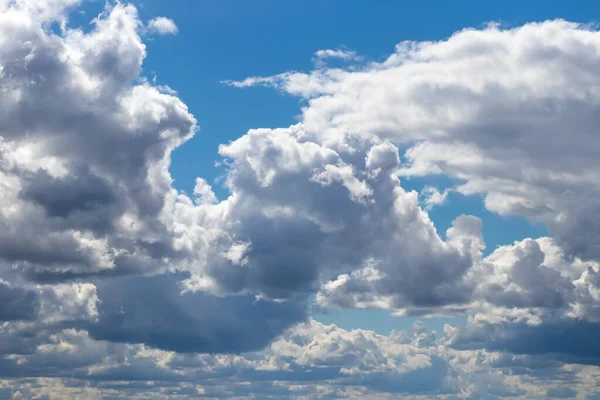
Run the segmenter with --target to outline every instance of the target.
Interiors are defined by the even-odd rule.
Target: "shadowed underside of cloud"
[[[12,288],[4,283],[0,282],[0,321],[27,320],[32,320],[36,318],[39,311],[39,299],[37,295],[34,291],[20,288]]]
[[[88,33],[68,25],[69,13],[80,3],[76,0],[0,1],[0,376],[0,397],[75,398],[406,398],[597,397],[600,307],[600,220],[596,200],[598,193],[598,113],[600,32],[566,21],[550,21],[504,30],[494,25],[482,30],[464,30],[440,42],[402,42],[385,62],[366,64],[351,50],[322,50],[316,59],[335,57],[360,64],[331,70],[321,61],[311,73],[290,72],[271,77],[253,77],[232,86],[268,85],[308,100],[300,123],[289,128],[252,130],[218,149],[227,166],[226,184],[231,196],[219,202],[208,183],[198,177],[193,194],[178,193],[169,172],[171,152],[196,134],[196,120],[174,92],[152,84],[141,73],[146,51],[142,35],[176,33],[174,21],[160,17],[143,24],[132,4],[107,5]],[[485,258],[481,219],[464,214],[441,236],[426,211],[443,203],[449,191],[484,196],[487,209],[505,215],[516,215],[547,224],[553,237],[528,239],[498,248]],[[347,331],[315,322],[308,316],[313,298],[320,307],[388,309],[398,315],[470,314],[468,324],[433,333],[416,324],[413,330],[382,336],[366,330]],[[402,188],[403,179],[443,174],[458,184],[446,190],[430,187],[419,193]]]
[[[513,323],[486,325],[467,328],[456,332],[456,336],[452,337],[452,345],[457,348],[485,348],[491,351],[506,351],[517,354],[551,354],[566,362],[596,365],[600,365],[600,346],[596,339],[600,333],[600,324],[568,319],[545,321],[538,325],[528,325],[524,323]]]
[[[264,300],[257,300],[250,296],[238,296],[218,297],[197,293],[180,293],[176,277],[161,275],[153,277],[130,277],[99,283],[97,287],[98,295],[102,300],[99,306],[99,319],[87,328],[91,337],[98,340],[145,344],[149,346],[179,352],[226,353],[236,353],[263,348],[280,333],[292,324],[306,319],[306,305],[302,302],[291,301],[280,303]]]

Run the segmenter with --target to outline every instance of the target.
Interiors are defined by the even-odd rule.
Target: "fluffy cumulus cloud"
[[[218,149],[225,163],[228,198],[219,200],[208,182],[198,177],[192,194],[176,191],[169,170],[171,153],[197,133],[196,120],[175,92],[146,79],[141,68],[147,51],[141,38],[147,33],[176,34],[175,22],[160,16],[143,25],[133,5],[109,3],[87,31],[68,24],[78,0],[0,1],[0,398],[501,398],[593,398],[600,395],[594,384],[600,375],[600,351],[594,338],[600,333],[600,219],[595,200],[598,190],[596,120],[600,34],[587,27],[556,20],[503,31],[498,26],[460,32],[443,42],[401,43],[385,62],[365,64],[354,52],[321,49],[314,57],[360,62],[346,70],[316,62],[314,72],[250,78],[229,84],[240,87],[264,84],[305,98],[302,121],[288,128],[252,130]],[[527,239],[485,254],[481,219],[459,215],[445,233],[438,232],[427,211],[446,202],[449,192],[484,195],[487,209],[505,215],[517,215],[546,224],[552,237]],[[432,333],[418,323],[412,329],[383,336],[367,330],[349,331],[314,321],[309,315],[314,302],[319,307],[387,309],[398,315],[470,314],[466,324]],[[456,183],[452,188],[428,187],[420,193],[401,187],[407,177],[443,174]]]
[[[598,143],[595,132],[598,100],[597,50],[600,34],[591,28],[559,20],[504,30],[494,24],[483,30],[464,30],[441,42],[403,42],[398,45],[394,54],[383,62],[364,65],[358,71],[322,68],[309,73],[285,73],[270,77],[253,77],[233,84],[245,86],[259,84],[272,86],[307,99],[308,105],[302,114],[305,130],[317,132],[326,143],[339,143],[349,132],[368,137],[377,136],[408,145],[403,155],[406,162],[398,169],[397,174],[404,177],[443,174],[458,181],[457,191],[465,195],[482,194],[489,209],[504,215],[519,215],[546,223],[553,234],[569,254],[588,259],[598,259],[598,224],[595,203],[598,188],[596,155]]]
[[[165,17],[158,17],[150,20],[147,25],[147,30],[151,33],[155,33],[161,35],[166,35],[170,34],[173,35],[178,33],[178,28],[173,20]]]
[[[403,190],[393,172],[399,163],[397,147],[387,141],[351,137],[338,145],[324,145],[318,136],[305,131],[300,125],[274,131],[255,130],[230,144],[220,147],[220,153],[229,159],[228,185],[232,194],[227,201],[230,216],[237,224],[230,229],[237,240],[248,243],[240,266],[233,263],[208,266],[210,275],[218,286],[232,290],[254,290],[270,297],[289,298],[295,294],[317,291],[319,283],[341,274],[357,273],[376,285],[378,293],[388,296],[393,307],[426,307],[466,301],[470,287],[463,279],[473,260],[462,244],[442,241],[427,214],[420,209],[417,193]]]
[[[505,29],[493,24],[482,30],[464,30],[441,42],[402,42],[385,62],[364,64],[348,70],[322,67],[308,73],[290,72],[268,77],[251,77],[232,86],[266,85],[306,99],[302,121],[303,129],[329,147],[346,146],[349,137],[386,140],[402,147],[401,164],[392,173],[401,179],[445,175],[455,183],[450,189],[426,188],[422,193],[425,209],[444,202],[449,191],[470,195],[482,195],[487,209],[502,215],[515,215],[546,224],[552,237],[531,239],[498,249],[488,257],[482,258],[481,222],[468,216],[458,218],[446,235],[446,244],[472,257],[470,266],[461,273],[460,294],[468,293],[462,304],[456,298],[434,308],[409,309],[380,287],[380,264],[339,275],[322,286],[317,298],[322,304],[346,307],[377,307],[394,309],[397,314],[416,312],[455,312],[467,309],[471,314],[469,330],[453,333],[455,345],[487,336],[486,329],[498,334],[484,340],[487,346],[525,353],[565,353],[571,356],[583,356],[594,362],[594,350],[588,347],[597,327],[598,232],[600,228],[595,204],[599,186],[596,129],[598,73],[600,34],[590,27],[558,20]],[[526,344],[535,335],[549,335],[537,351]],[[399,280],[404,281],[404,269],[394,270]],[[576,335],[576,343],[564,344]]]
[[[227,205],[214,205],[209,194],[197,191],[198,206],[172,188],[168,169],[171,151],[194,135],[197,122],[177,96],[162,92],[140,76],[145,47],[140,38],[142,25],[133,6],[119,4],[108,8],[96,19],[90,33],[64,27],[59,35],[48,27],[58,17],[64,18],[69,3],[52,2],[46,5],[52,14],[41,13],[28,2],[9,2],[0,13],[0,62],[2,70],[0,173],[2,177],[0,261],[2,306],[0,316],[3,321],[26,321],[21,325],[6,325],[7,336],[68,326],[89,331],[92,337],[118,342],[147,343],[156,347],[186,351],[228,352],[260,348],[292,323],[306,319],[305,299],[300,298],[284,303],[255,299],[249,291],[236,290],[237,297],[221,298],[207,292],[185,293],[181,283],[192,276],[205,276],[189,266],[205,271],[207,263],[236,263],[235,250],[242,248],[222,224]],[[21,346],[20,342],[7,340],[7,345]],[[252,327],[253,334],[240,335]]]

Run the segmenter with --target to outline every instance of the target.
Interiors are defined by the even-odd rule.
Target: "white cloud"
[[[594,201],[599,183],[595,172],[599,166],[595,156],[599,142],[594,137],[600,80],[596,71],[600,33],[588,27],[557,20],[503,30],[494,25],[482,30],[464,30],[441,42],[402,42],[384,63],[372,63],[355,71],[350,70],[320,68],[310,73],[290,72],[264,78],[256,77],[241,82],[244,86],[263,84],[306,98],[310,103],[303,111],[303,125],[306,132],[318,134],[322,141],[339,141],[347,131],[357,135],[382,137],[407,146],[405,153],[406,162],[397,172],[402,176],[423,176],[443,174],[460,182],[454,190],[467,195],[484,194],[486,206],[492,211],[507,215],[518,215],[544,222],[569,253],[588,259],[600,258],[597,236],[598,214]]]
[[[465,30],[442,42],[401,43],[387,61],[356,70],[328,69],[321,65],[311,73],[289,72],[269,77],[255,77],[243,82],[243,86],[266,85],[307,99],[302,121],[303,137],[308,137],[328,148],[355,149],[354,143],[371,140],[387,140],[405,147],[404,162],[396,171],[400,177],[444,175],[459,183],[443,192],[426,189],[425,207],[442,202],[450,190],[469,196],[483,193],[487,209],[505,215],[517,215],[545,223],[554,238],[531,240],[498,250],[485,259],[480,259],[484,244],[478,227],[459,219],[448,233],[446,244],[469,256],[474,263],[461,276],[463,292],[474,291],[463,299],[455,298],[442,304],[403,309],[397,295],[387,291],[371,272],[381,273],[378,262],[345,272],[322,284],[318,299],[321,304],[345,307],[389,308],[399,315],[415,313],[442,313],[473,309],[477,323],[493,324],[493,329],[515,335],[540,334],[528,327],[541,326],[540,331],[564,324],[564,329],[586,341],[585,332],[595,333],[598,307],[598,213],[595,203],[600,185],[596,172],[600,167],[595,154],[600,143],[594,137],[598,99],[595,93],[600,81],[595,66],[599,63],[600,34],[589,27],[558,20],[531,24],[507,30],[494,26],[481,30]],[[394,272],[410,283],[420,281],[399,266]],[[389,273],[383,281],[398,286]]]
[[[148,23],[146,28],[149,32],[154,33],[161,35],[174,35],[178,33],[178,28],[173,20],[165,17],[158,17],[151,19]]]
[[[424,209],[428,211],[435,207],[442,205],[446,202],[450,190],[445,190],[441,192],[435,187],[428,186],[421,190],[420,195],[423,197]]]
[[[323,277],[360,270],[367,264],[373,265],[381,277],[374,284],[387,295],[394,297],[395,304],[414,305],[432,302],[436,304],[459,301],[470,292],[461,278],[470,266],[470,257],[441,240],[427,215],[419,207],[417,193],[403,190],[393,172],[397,168],[398,149],[390,143],[347,136],[347,142],[334,145],[324,145],[318,136],[306,132],[300,124],[286,129],[252,131],[228,145],[221,146],[220,153],[229,159],[228,185],[232,195],[220,205],[228,207],[227,218],[235,222],[230,232],[238,240],[251,243],[244,274],[240,277],[239,268],[225,264],[209,265],[210,273],[222,287],[231,290],[253,290],[272,297],[291,297],[297,292],[313,292]],[[283,262],[286,267],[285,274],[279,271]]]
[[[315,57],[320,59],[333,58],[338,58],[346,60],[351,60],[357,58],[356,52],[352,51],[339,49],[335,50],[331,49],[322,49],[315,52]]]

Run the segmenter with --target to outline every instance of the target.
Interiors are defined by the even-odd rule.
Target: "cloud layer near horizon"
[[[176,33],[175,23],[159,16],[144,25],[132,5],[107,6],[89,32],[69,27],[68,16],[77,0],[0,1],[0,379],[0,397],[103,398],[269,398],[395,398],[599,397],[595,387],[600,355],[595,339],[600,331],[600,218],[595,201],[599,185],[597,118],[600,52],[600,32],[564,21],[552,21],[506,30],[497,27],[459,32],[447,40],[433,43],[402,43],[384,63],[360,64],[347,70],[327,68],[327,57],[361,60],[353,52],[322,51],[314,72],[249,78],[232,86],[270,85],[307,100],[301,123],[287,128],[252,130],[218,149],[227,166],[228,199],[218,200],[209,184],[199,177],[192,195],[176,191],[169,170],[171,152],[196,134],[196,120],[176,94],[144,79],[141,67],[146,54],[142,33]],[[467,195],[483,195],[489,210],[545,223],[553,237],[528,239],[497,249],[487,257],[480,218],[459,215],[445,234],[438,233],[426,210],[443,201],[448,190]],[[310,319],[313,297],[319,307],[382,308],[399,315],[469,314],[468,324],[433,333],[416,324],[412,331],[381,336],[367,330],[348,331]],[[441,175],[457,183],[451,188],[429,188],[421,194],[403,189],[404,177]]]

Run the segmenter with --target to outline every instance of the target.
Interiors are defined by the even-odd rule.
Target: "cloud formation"
[[[408,146],[402,157],[407,161],[397,172],[402,177],[443,174],[460,182],[455,189],[464,195],[483,194],[488,209],[503,215],[518,215],[546,223],[552,233],[570,255],[597,260],[598,239],[594,203],[598,188],[595,132],[598,78],[596,73],[599,33],[592,28],[560,20],[554,20],[507,29],[492,25],[483,30],[466,29],[445,40],[437,42],[402,42],[383,63],[371,63],[357,70],[321,68],[309,73],[289,72],[269,77],[254,77],[231,84],[239,86],[267,85],[307,99],[309,104],[303,111],[304,130],[318,133],[326,143],[343,141],[347,134],[385,138]]]
[[[302,129],[329,147],[343,146],[361,140],[388,140],[404,148],[400,165],[394,172],[400,179],[444,175],[457,183],[449,189],[464,195],[483,195],[486,208],[502,215],[515,215],[546,224],[553,237],[529,240],[499,249],[485,259],[480,256],[485,245],[480,233],[481,223],[468,216],[457,219],[445,237],[448,244],[471,256],[472,263],[461,276],[463,286],[459,293],[470,293],[462,302],[455,299],[428,309],[405,309],[380,286],[377,268],[342,274],[323,285],[317,299],[321,304],[347,307],[388,308],[400,315],[418,313],[453,313],[469,310],[473,317],[473,324],[506,324],[508,330],[521,324],[540,326],[538,334],[546,332],[545,323],[564,325],[566,330],[548,342],[567,339],[569,326],[574,325],[589,333],[595,330],[597,306],[598,240],[594,205],[598,187],[595,131],[596,89],[600,81],[595,71],[600,35],[593,28],[559,20],[506,29],[493,24],[482,30],[466,29],[440,42],[402,42],[386,61],[347,70],[322,66],[310,73],[288,72],[269,77],[253,77],[231,85],[238,86],[266,85],[305,99],[308,105],[303,108]],[[432,187],[423,192],[425,207],[444,201],[443,191]],[[404,278],[404,270],[396,269],[397,276]]]
[[[36,353],[20,355],[4,362],[2,371],[11,371],[0,384],[7,395],[12,383],[18,382],[21,395],[26,396],[60,393],[66,398],[80,396],[91,398],[147,398],[150,391],[162,398],[244,398],[250,394],[261,397],[296,398],[367,398],[380,399],[403,398],[438,398],[443,399],[519,397],[538,399],[571,395],[596,395],[594,384],[599,375],[598,370],[590,367],[558,363],[529,356],[506,356],[499,352],[476,350],[456,350],[446,346],[441,339],[418,323],[410,330],[384,336],[362,330],[349,331],[310,320],[289,330],[263,350],[239,355],[216,355],[179,353],[152,349],[142,345],[126,345],[92,340],[85,331],[68,329],[48,337]],[[49,378],[24,379],[33,376],[45,376]],[[77,384],[82,379],[87,381],[86,385]],[[569,383],[569,392],[561,385]]]
[[[599,352],[594,343],[600,321],[600,273],[598,245],[596,117],[600,34],[589,27],[553,20],[506,30],[493,25],[483,30],[466,30],[438,43],[402,43],[385,62],[333,70],[320,63],[312,73],[291,72],[229,83],[241,87],[264,84],[307,99],[301,122],[288,128],[252,130],[218,149],[226,165],[227,199],[219,200],[208,183],[199,177],[191,195],[175,190],[169,171],[171,153],[197,133],[196,120],[176,94],[143,77],[142,65],[147,52],[141,35],[151,30],[158,34],[177,33],[174,22],[160,16],[143,25],[132,5],[108,5],[88,32],[68,25],[68,14],[79,3],[74,0],[0,1],[0,376],[0,397],[147,398],[152,391],[165,398],[287,397],[292,398],[465,398],[597,396]],[[473,216],[459,215],[444,234],[437,231],[426,210],[445,201],[447,192],[431,186],[420,194],[402,187],[403,178],[443,174],[459,183],[450,189],[464,195],[482,194],[490,211],[542,221],[553,237],[526,239],[483,256],[482,220]],[[388,309],[398,315],[470,314],[467,324],[434,333],[417,323],[412,330],[382,336],[366,330],[348,331],[310,319],[311,299],[323,307]],[[315,57],[355,59],[355,53],[322,50]]]
[[[151,33],[155,33],[161,35],[167,35],[169,34],[174,35],[178,33],[178,28],[173,20],[165,17],[157,17],[150,20],[147,25],[147,30]]]

